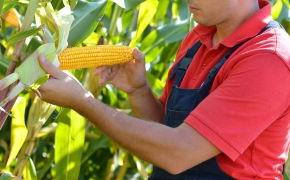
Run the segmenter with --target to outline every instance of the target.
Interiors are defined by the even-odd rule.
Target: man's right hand
[[[119,89],[125,92],[130,95],[132,95],[143,89],[145,87],[146,89],[147,81],[146,76],[145,61],[145,57],[136,47],[133,51],[134,60],[127,63],[118,65],[110,66],[103,66],[96,68],[96,69],[93,74],[97,76],[98,75],[100,76],[99,85],[103,86],[108,82],[110,83]]]

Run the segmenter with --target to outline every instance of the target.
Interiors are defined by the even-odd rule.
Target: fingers
[[[100,86],[104,86],[106,83],[106,81],[110,81],[112,79],[110,79],[112,71],[112,68],[106,68],[105,71],[104,69],[100,75],[99,84]]]
[[[102,67],[97,67],[93,73],[94,76],[98,76],[98,75],[100,76],[99,80],[99,84],[100,86],[104,86],[106,82],[106,78],[109,70],[107,69],[111,69],[107,67],[109,66],[100,66]]]
[[[99,75],[100,76],[99,83],[100,86],[104,86],[106,83],[106,81],[109,81],[111,77],[112,73],[112,68],[114,67],[110,66],[100,66],[102,67],[97,67],[95,71],[93,73],[94,77],[95,76]]]
[[[102,73],[108,66],[100,66],[102,67],[98,67],[94,70],[93,75],[96,76]]]
[[[53,77],[59,79],[63,77],[64,73],[61,71],[55,66],[50,62],[42,55],[40,55],[38,59],[41,67],[43,68],[46,73],[51,75]]]

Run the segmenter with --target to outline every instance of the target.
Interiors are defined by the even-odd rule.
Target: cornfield
[[[108,180],[147,179],[152,170],[152,165],[127,152],[105,136],[87,120],[72,110],[54,106],[40,100],[36,95],[37,89],[48,77],[41,71],[34,72],[33,57],[42,53],[47,53],[50,61],[58,65],[54,58],[63,50],[69,47],[82,47],[108,45],[119,45],[129,47],[137,47],[146,55],[146,67],[148,80],[156,97],[162,93],[168,71],[174,60],[179,44],[190,29],[196,25],[187,7],[187,1],[169,0],[56,0],[0,0],[0,80],[10,75],[10,79],[0,86],[0,103],[2,108],[0,115],[0,163],[1,175],[0,180],[13,179],[35,180],[39,179],[84,180]],[[95,98],[127,114],[131,114],[131,110],[125,93],[108,84],[103,87],[98,87],[98,79],[92,75],[96,65],[92,67],[81,67],[67,68]],[[290,33],[289,0],[273,0],[272,14],[273,18],[282,24],[288,33]],[[286,163],[285,179],[289,179],[286,174],[290,174],[290,164]],[[27,59],[28,64],[22,63],[23,59]],[[48,54],[53,51],[57,53]]]

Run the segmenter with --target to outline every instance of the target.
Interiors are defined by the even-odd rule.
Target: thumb
[[[45,55],[40,55],[38,59],[40,64],[40,65],[47,74],[49,74],[53,77],[59,79],[61,77],[62,73],[62,71],[61,71],[49,61],[43,56]]]
[[[134,48],[133,53],[133,54],[135,61],[141,63],[139,62],[145,63],[145,57],[143,53],[137,48]]]

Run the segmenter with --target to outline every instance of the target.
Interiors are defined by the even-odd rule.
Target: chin
[[[200,25],[207,26],[212,26],[216,24],[214,24],[209,22],[209,21],[201,19],[197,17],[195,17],[193,18],[196,23]]]

